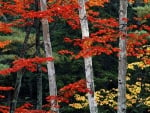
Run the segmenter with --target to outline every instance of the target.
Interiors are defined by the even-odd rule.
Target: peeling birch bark
[[[57,96],[57,91],[56,80],[55,69],[54,65],[54,61],[48,61],[47,64],[48,73],[49,87],[50,96]],[[53,57],[52,54],[52,50],[50,38],[49,27],[48,20],[44,18],[43,18],[41,22],[42,22],[43,36],[44,44],[46,55],[46,57]],[[51,100],[51,108],[52,112],[59,113],[59,109],[55,107],[58,105],[58,104],[56,100]],[[41,10],[42,11],[48,10],[47,9],[47,0],[40,0]]]
[[[92,61],[92,57],[87,57],[89,58],[84,58],[85,70],[86,79],[87,83],[87,88],[88,88],[94,93],[90,94],[92,93],[88,93],[88,99],[90,111],[90,113],[98,113],[97,103],[96,102],[94,98],[94,94],[95,90],[93,73]],[[82,39],[87,38],[89,38],[89,33],[88,22],[86,14],[85,4],[85,0],[78,0],[79,6],[80,4],[79,13],[80,20],[82,35]]]
[[[117,113],[126,113],[126,95],[125,97],[126,93],[126,80],[127,64],[127,58],[126,45],[126,41],[127,29],[126,31],[127,25],[127,21],[123,20],[127,18],[127,9],[128,1],[126,0],[120,0],[119,18],[119,29],[120,31],[123,35],[120,36],[119,41],[119,46],[120,50],[119,55],[118,73],[118,108]]]

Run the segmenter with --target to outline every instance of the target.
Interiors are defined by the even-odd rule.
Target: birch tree
[[[46,57],[52,57],[52,50],[50,38],[49,27],[48,20],[45,18],[43,18],[41,22],[42,24],[43,36],[44,44],[46,55]],[[55,72],[54,63],[53,61],[49,61],[48,63],[47,61],[48,76],[49,84],[49,88],[50,96],[57,96],[57,92],[56,81],[56,77]],[[57,101],[55,100],[51,100],[51,110],[56,113],[59,113],[59,110],[60,109],[56,108],[57,104]],[[46,11],[47,9],[47,0],[40,0],[41,11]]]
[[[127,64],[127,59],[126,44],[126,40],[127,30],[126,32],[127,24],[127,20],[126,22],[127,14],[127,9],[128,1],[126,0],[120,0],[119,18],[119,29],[121,33],[121,34],[119,38],[119,46],[120,50],[119,55],[118,73],[118,109],[117,113],[126,113],[126,96],[125,98],[126,92],[126,80]]]
[[[87,57],[89,58],[84,58],[85,70],[86,79],[87,87],[88,88],[94,93],[90,94],[92,93],[88,93],[88,99],[89,103],[90,113],[98,113],[97,103],[96,102],[94,98],[94,94],[95,90],[94,85],[93,70],[92,63],[92,57]],[[88,0],[78,0],[79,6],[80,4],[79,10],[79,14],[81,27],[82,35],[82,39],[87,38],[89,38],[89,33],[88,22],[86,14],[85,3]]]

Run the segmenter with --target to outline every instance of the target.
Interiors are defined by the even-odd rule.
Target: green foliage
[[[6,65],[0,64],[0,69],[10,68],[9,67],[9,65],[4,64]]]
[[[138,18],[139,17],[143,17],[148,14],[150,14],[150,5],[148,4],[149,5],[135,7],[132,9],[136,10]]]

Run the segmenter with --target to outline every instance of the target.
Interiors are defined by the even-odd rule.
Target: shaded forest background
[[[70,37],[75,38],[81,36],[81,30],[77,29],[73,30],[67,23],[65,20],[56,17],[56,21],[49,24],[50,31],[53,50],[53,54],[55,59],[55,63],[57,88],[59,89],[66,85],[85,78],[84,71],[84,63],[82,58],[76,60],[71,58],[69,55],[62,55],[57,52],[59,51],[68,48],[75,51],[79,51],[79,48],[74,48],[71,44],[64,42],[64,37]],[[93,66],[95,85],[95,90],[98,91],[104,90],[103,93],[99,94],[108,99],[108,103],[104,101],[97,106],[102,111],[99,113],[115,113],[117,109],[113,106],[109,105],[109,98],[107,98],[107,94],[114,90],[111,89],[117,89],[118,63],[118,59],[116,54],[108,55],[102,54],[99,56],[93,56]],[[127,84],[131,85],[135,85],[135,87],[128,86],[130,88],[134,88],[130,90],[141,88],[139,92],[134,93],[138,98],[131,98],[134,102],[131,101],[127,109],[127,113],[148,113],[150,110],[150,70],[149,65],[144,67],[140,66],[138,64],[134,66],[134,70],[130,66],[128,69],[129,81],[128,79]],[[0,70],[7,68],[11,66],[13,61],[21,56],[22,49],[22,45],[24,42],[24,38],[28,29],[27,27],[21,28],[17,27],[12,28],[13,32],[8,34],[0,33],[0,41],[11,40],[11,43],[7,47],[0,49]],[[29,102],[36,106],[37,102],[37,89],[36,91],[37,85],[37,75],[40,73],[34,72],[34,73],[23,70],[23,74],[22,83],[18,101],[17,106],[19,106],[24,103]],[[143,3],[136,2],[133,4],[129,4],[128,9],[128,16],[129,20],[128,24],[137,24],[140,26],[141,23],[138,21],[132,21],[132,17],[139,17],[145,14],[150,14],[150,4],[146,5]],[[114,18],[118,18],[119,2],[118,0],[111,0],[110,2],[105,4],[104,7],[93,7],[93,10],[100,12],[100,18],[108,18],[112,17]],[[24,56],[25,58],[34,57],[36,53],[35,42],[35,36],[36,30],[33,28],[37,25],[34,24],[30,29],[30,33],[29,40],[27,44],[26,53]],[[68,106],[68,105],[63,103],[60,109],[61,113],[87,113],[89,107],[80,107],[82,108]],[[16,73],[13,73],[7,76],[0,76],[0,85],[5,86],[15,86],[16,77]],[[43,98],[43,103],[46,103],[45,97],[49,95],[49,90],[47,74],[46,72],[42,72]],[[13,91],[9,91],[5,92],[0,90],[0,93],[6,96],[6,98],[0,100],[0,104],[8,106],[11,102]],[[45,55],[44,50],[44,46],[42,40],[42,27],[39,32],[41,42],[40,43],[40,48],[41,56],[44,57]],[[0,17],[0,21],[11,21],[16,18],[8,15],[4,15],[7,17]],[[134,57],[128,57],[128,64],[133,64],[131,63],[140,61]],[[70,101],[73,103],[83,103],[77,101],[73,96]],[[140,98],[147,99],[147,104],[140,101]],[[150,19],[145,22],[148,26],[150,23]],[[90,28],[90,33],[96,29]],[[148,41],[149,41],[147,45],[149,45],[150,37],[148,37]],[[128,89],[129,94],[133,93],[132,92]],[[114,42],[113,45],[117,45],[117,42]],[[118,98],[113,98],[114,102]],[[46,66],[46,63],[41,65]],[[84,93],[79,95],[84,96]],[[144,31],[137,31],[140,32],[146,32]]]

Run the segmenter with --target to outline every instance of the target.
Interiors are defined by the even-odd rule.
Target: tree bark
[[[90,111],[90,113],[98,113],[97,103],[96,102],[94,98],[94,94],[95,90],[93,74],[92,59],[92,57],[87,57],[89,58],[84,58],[85,70],[87,84],[87,88],[89,88],[92,92],[93,93],[88,93],[88,99]],[[78,0],[79,6],[80,4],[79,13],[80,20],[82,35],[82,39],[87,38],[89,38],[89,33],[88,22],[86,14],[85,4],[85,0]]]
[[[16,108],[18,96],[20,91],[21,84],[23,73],[21,69],[18,73],[17,71],[17,76],[16,81],[15,88],[12,101],[10,105],[10,113],[14,113]],[[20,53],[21,53],[20,56],[21,58],[24,57],[24,56],[26,52],[26,48],[29,37],[30,32],[31,28],[29,25],[27,28],[26,34],[23,45],[22,49]]]
[[[45,49],[46,55],[46,57],[53,57],[52,54],[52,50],[50,38],[49,27],[48,20],[44,18],[43,18],[41,22],[42,22],[43,36]],[[54,62],[52,61],[48,61],[50,62],[47,62],[48,75],[49,83],[49,88],[50,96],[57,96],[57,92],[56,79],[54,64]],[[51,100],[51,110],[56,113],[59,113],[59,109],[55,107],[58,105],[58,104],[56,100]],[[43,11],[47,10],[47,5],[46,0],[40,0],[41,7],[41,11]]]
[[[36,109],[40,109],[41,111],[42,107],[42,71],[41,73],[39,67],[40,69],[40,65],[38,65],[37,78],[37,98]]]
[[[117,113],[126,113],[126,80],[127,64],[127,59],[126,44],[126,40],[127,30],[126,32],[127,26],[127,20],[126,22],[127,16],[127,9],[128,1],[126,0],[120,0],[119,18],[119,29],[121,33],[119,40],[119,46],[120,50],[119,55],[118,73],[118,109]]]
[[[41,69],[41,65],[39,64],[37,64],[36,80],[37,82],[37,98],[36,109],[42,109],[42,73],[40,67]],[[39,56],[40,57],[41,56],[40,49],[40,27],[41,23],[40,25],[40,19],[36,18],[34,21],[34,23],[36,31],[36,51],[35,56]],[[35,11],[39,11],[40,10],[39,3],[40,1],[39,0],[35,0]]]
[[[15,111],[17,103],[18,97],[20,90],[22,78],[23,74],[21,69],[18,73],[17,71],[17,77],[15,86],[14,95],[12,101],[10,105],[10,113],[15,113]]]
[[[37,73],[36,71],[37,77],[36,75],[37,81],[37,100],[36,109],[42,109],[42,73],[40,67],[41,69],[41,65],[39,64],[37,64]],[[41,56],[40,51],[40,20],[38,19],[35,21],[36,25],[36,54],[35,55],[37,56]]]

